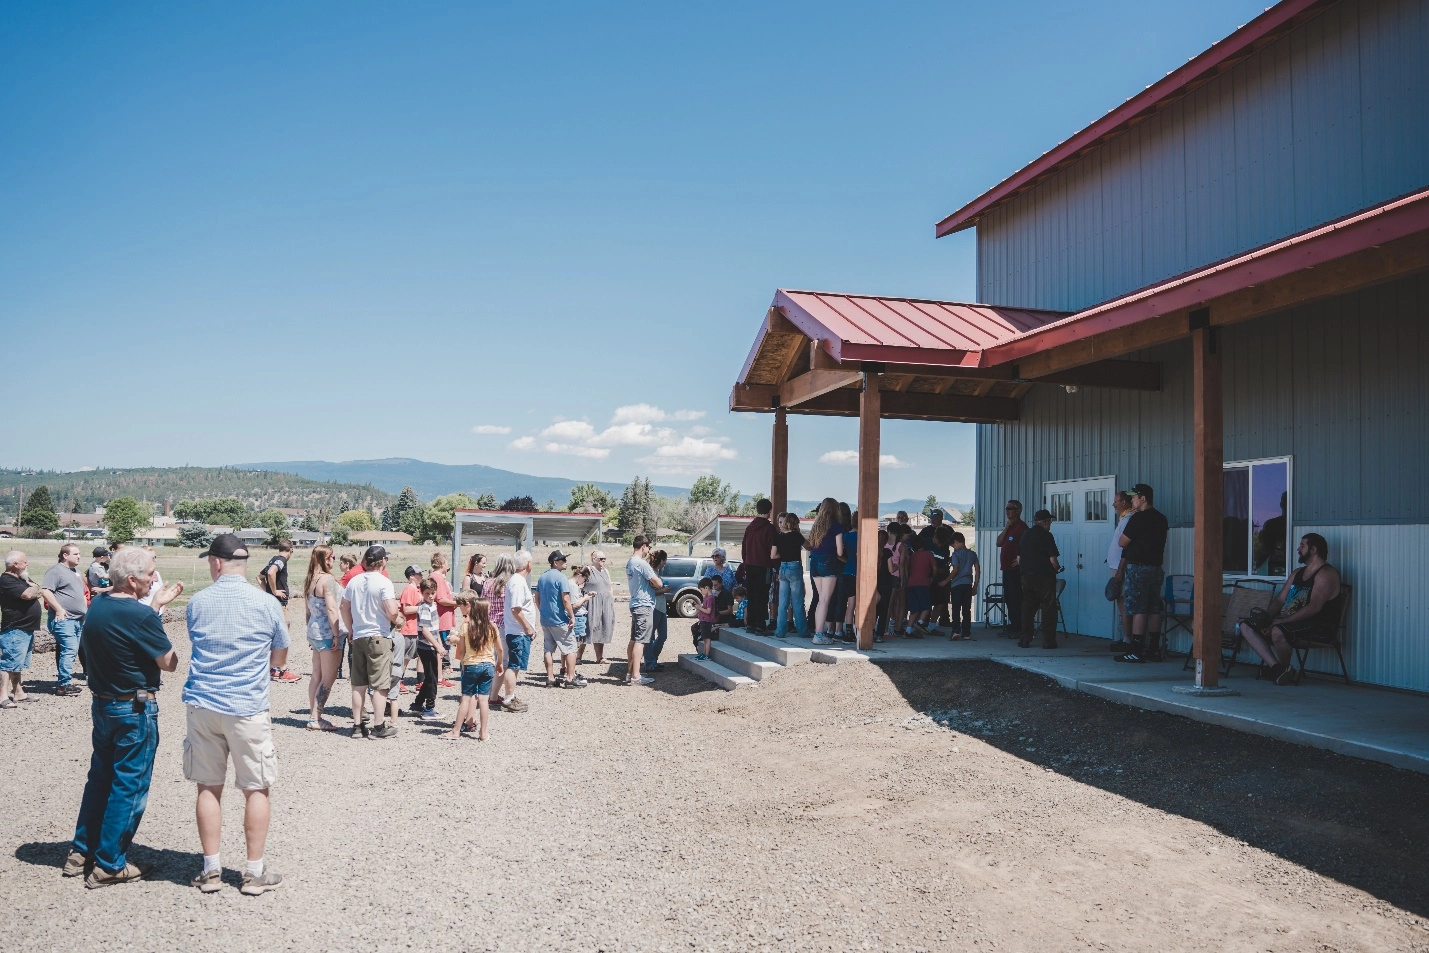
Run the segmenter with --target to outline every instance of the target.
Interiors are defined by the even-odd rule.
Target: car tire
[[[702,604],[702,599],[697,592],[685,592],[677,596],[674,605],[675,613],[679,618],[692,619],[696,617]]]

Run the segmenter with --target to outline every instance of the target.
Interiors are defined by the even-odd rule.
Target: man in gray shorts
[[[396,727],[385,721],[393,658],[393,641],[389,633],[401,617],[401,610],[391,582],[384,572],[388,557],[384,547],[375,545],[368,548],[363,557],[363,573],[352,580],[344,592],[341,610],[344,626],[352,633],[350,682],[352,689],[353,737],[370,737],[364,714],[368,687],[372,689],[373,710],[377,724],[373,735],[378,738],[395,737]]]
[[[625,566],[630,594],[631,635],[628,651],[628,664],[626,685],[648,685],[654,683],[652,678],[641,675],[640,667],[643,656],[643,646],[651,641],[653,634],[653,621],[655,598],[666,589],[648,561],[650,542],[643,534],[634,538],[634,553]]]
[[[547,556],[550,567],[537,581],[536,594],[541,625],[543,632],[547,687],[581,688],[586,686],[587,680],[575,672],[578,646],[575,631],[573,600],[578,597],[574,583],[565,574],[568,556],[558,549]],[[560,653],[562,671],[559,675],[554,672],[554,656]]]

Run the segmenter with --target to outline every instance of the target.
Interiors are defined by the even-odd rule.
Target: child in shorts
[[[573,632],[578,644],[584,644],[588,642],[588,627],[589,605],[595,596],[595,592],[586,592],[585,587],[588,582],[591,570],[585,566],[576,566],[572,573],[572,580],[578,591],[583,593],[581,597],[572,601],[572,606],[574,613],[574,628]]]
[[[715,622],[717,609],[714,588],[717,577],[703,577],[697,585],[702,597],[702,604],[697,613],[697,620],[693,628],[698,660],[707,660],[712,631]]]
[[[422,671],[416,697],[411,706],[411,713],[426,721],[436,720],[435,703],[439,678],[439,666],[444,650],[438,634],[438,607],[436,602],[437,582],[429,577],[421,583],[420,589],[423,599],[418,605],[418,636],[416,640],[416,652]]]
[[[747,588],[742,585],[736,585],[733,591],[733,597],[735,601],[734,614],[734,621],[736,625],[742,626],[745,622],[748,602],[747,595]]]
[[[926,624],[933,610],[932,589],[936,567],[936,561],[932,552],[917,535],[910,533],[906,540],[912,551],[907,568],[907,608],[909,615],[909,622],[904,637],[917,639],[928,635]]]
[[[459,740],[463,732],[478,726],[478,741],[488,740],[489,694],[495,679],[504,669],[503,641],[490,619],[490,603],[469,590],[457,595],[456,600],[466,619],[453,640],[461,667],[461,702],[450,732],[440,735],[445,740]]]

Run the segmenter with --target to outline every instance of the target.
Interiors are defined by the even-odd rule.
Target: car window
[[[669,558],[661,574],[673,578],[686,578],[695,576],[697,560],[686,558]]]

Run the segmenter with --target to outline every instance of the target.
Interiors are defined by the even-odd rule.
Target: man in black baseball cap
[[[1146,483],[1137,483],[1131,490],[1134,511],[1121,536],[1122,556],[1117,578],[1122,582],[1126,613],[1131,617],[1131,650],[1115,657],[1116,661],[1131,663],[1162,660],[1161,633],[1164,609],[1162,590],[1164,578],[1164,551],[1169,530],[1168,518],[1154,508],[1154,489]]]
[[[207,549],[198,554],[200,558],[212,556],[224,561],[245,560],[249,557],[249,553],[246,542],[233,533],[225,533],[214,538]]]
[[[1058,548],[1050,528],[1054,516],[1047,510],[1039,509],[1034,515],[1033,525],[1024,533],[1019,543],[1019,563],[1022,579],[1023,600],[1019,646],[1030,647],[1033,636],[1035,615],[1041,611],[1042,648],[1056,649],[1057,608],[1056,593],[1056,574],[1061,571]]]

